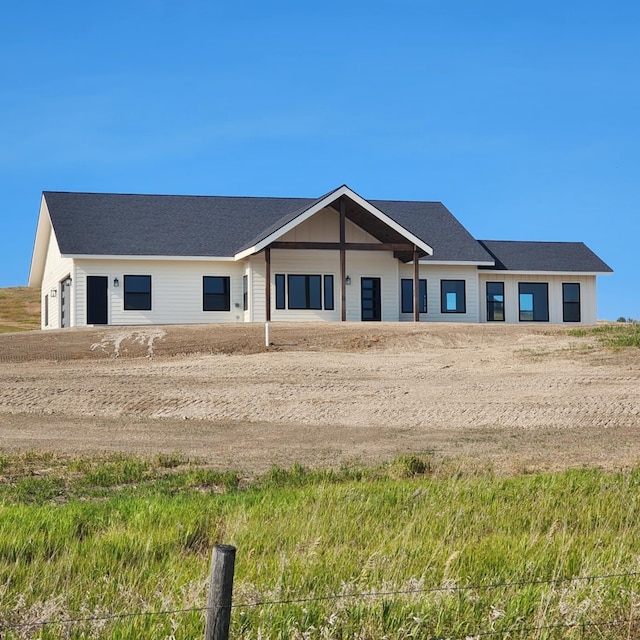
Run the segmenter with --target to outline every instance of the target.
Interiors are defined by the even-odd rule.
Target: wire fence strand
[[[392,596],[437,593],[492,590],[590,581],[640,577],[640,571],[635,572],[613,573],[600,575],[580,576],[468,585],[454,585],[438,587],[404,589],[369,592],[358,592],[309,597],[249,602],[231,605],[231,609],[241,609],[304,603],[350,599],[380,598]],[[192,607],[180,609],[105,614],[96,616],[78,616],[61,619],[15,623],[0,623],[0,632],[14,629],[60,625],[65,626],[84,623],[142,617],[162,616],[184,614],[209,611],[209,607]],[[522,633],[563,628],[603,626],[612,626],[632,623],[633,619],[583,623],[560,623],[552,625],[495,631],[470,632],[458,637],[448,635],[442,638],[432,638],[432,640],[455,640],[512,633]]]

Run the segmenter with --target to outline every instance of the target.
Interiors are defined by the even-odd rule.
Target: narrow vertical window
[[[487,282],[486,285],[487,307],[487,321],[505,321],[504,300],[504,282]]]
[[[413,291],[413,279],[407,279],[403,278],[401,281],[401,313],[413,313],[414,308]],[[419,313],[427,313],[427,279],[419,279]]]
[[[203,311],[230,311],[230,277],[214,276],[203,276]]]
[[[323,281],[324,287],[324,310],[334,310],[334,282],[333,275],[324,275]]]
[[[285,309],[285,274],[275,274],[276,300],[276,309]]]
[[[49,295],[45,295],[44,304],[44,325],[48,327],[49,321]]]
[[[581,322],[580,297],[580,283],[562,283],[563,299],[563,322]]]
[[[246,311],[248,310],[248,275],[243,275],[242,286],[243,284],[243,310]]]
[[[465,280],[441,280],[441,313],[466,313],[466,305]]]

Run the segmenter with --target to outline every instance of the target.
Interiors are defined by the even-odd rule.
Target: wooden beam
[[[413,282],[414,304],[414,322],[420,322],[420,310],[419,303],[420,299],[419,276],[419,259],[417,247],[414,244],[413,257]]]
[[[271,251],[269,247],[264,249],[265,255],[265,304],[266,322],[271,322],[271,286],[270,282],[271,278]]]
[[[323,250],[369,251],[399,251],[411,253],[414,249],[414,245],[407,243],[370,243],[326,242],[289,242],[277,241],[268,245],[273,249],[310,250],[308,249]]]

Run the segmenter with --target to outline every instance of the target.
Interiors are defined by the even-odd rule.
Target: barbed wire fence
[[[0,623],[0,639],[8,631],[16,631],[54,626],[71,626],[89,623],[201,613],[206,617],[204,640],[227,640],[229,631],[229,621],[233,610],[354,599],[382,599],[396,596],[445,593],[486,591],[504,589],[516,589],[534,586],[555,585],[629,578],[640,578],[640,571],[529,580],[525,580],[466,585],[450,585],[439,587],[421,587],[391,590],[355,592],[273,600],[257,600],[249,602],[232,603],[233,565],[235,558],[235,548],[217,544],[213,551],[208,606],[171,609],[156,611],[142,611],[104,614],[92,616],[80,615],[39,621]],[[516,636],[539,634],[544,631],[579,629],[584,631],[609,627],[625,627],[629,629],[628,638],[640,637],[640,631],[635,628],[634,623],[640,624],[640,619],[630,616],[612,619],[546,624],[534,626],[525,624],[519,627],[497,630],[480,629],[459,635],[430,635],[424,640],[473,640],[487,637]],[[229,570],[229,558],[221,558],[225,553],[234,556]],[[222,629],[217,620],[223,618]],[[635,632],[631,636],[632,626]]]

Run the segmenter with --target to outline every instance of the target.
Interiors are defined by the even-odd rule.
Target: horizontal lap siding
[[[74,281],[71,289],[68,307],[71,313],[71,327],[75,324],[74,304],[77,297],[75,290],[75,280],[73,270],[73,259],[63,258],[60,253],[55,235],[52,230],[49,242],[45,264],[46,268],[43,278],[41,293],[41,303],[42,307],[41,324],[42,329],[60,328],[60,281],[70,275]],[[44,320],[44,297],[49,295],[49,323],[45,327]],[[56,298],[52,298],[50,294],[51,290],[56,290]]]
[[[596,276],[574,276],[570,274],[553,275],[535,274],[537,275],[517,274],[509,275],[496,272],[494,273],[481,273],[479,277],[480,286],[481,310],[481,321],[486,322],[486,282],[504,282],[505,300],[505,322],[510,323],[519,323],[519,283],[547,283],[549,295],[549,323],[558,324],[563,323],[562,283],[580,283],[581,311],[581,324],[595,324],[597,320],[596,299]]]
[[[339,282],[339,251],[311,250],[271,250],[271,316],[274,321],[340,321],[339,299],[340,295]],[[276,309],[276,299],[275,274],[320,275],[334,275],[334,310],[303,310]],[[264,278],[261,286],[264,290]]]
[[[78,260],[76,268],[78,326],[86,325],[86,276],[108,275],[108,317],[110,325],[173,324],[239,322],[243,321],[242,300],[242,286],[243,264],[233,262],[181,261],[136,261]],[[203,276],[230,276],[230,311],[217,312],[203,311]],[[125,275],[151,275],[151,310],[124,310],[124,279]],[[112,281],[117,276],[121,285],[115,288]]]
[[[420,321],[445,322],[479,322],[478,307],[479,303],[477,267],[473,266],[448,266],[419,264],[419,278],[427,280],[427,313],[420,313]],[[465,280],[466,313],[441,313],[441,280]],[[413,279],[413,264],[403,265],[402,263],[398,280],[398,288],[400,292],[400,279],[405,278]],[[413,314],[400,314],[400,319],[406,321],[413,321]],[[400,294],[399,292],[398,305],[398,313],[400,310]]]

